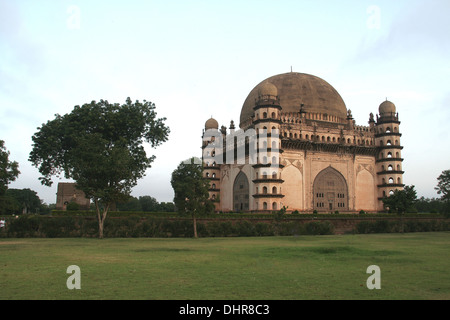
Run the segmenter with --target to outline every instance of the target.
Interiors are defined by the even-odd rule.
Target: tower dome
[[[325,114],[336,117],[344,121],[347,117],[347,109],[343,100],[339,94],[331,85],[321,78],[308,74],[293,72],[283,74],[275,75],[264,80],[251,90],[245,101],[241,110],[240,122],[241,126],[252,117],[255,103],[261,93],[267,93],[278,96],[283,112],[299,112],[301,106],[303,103],[303,111],[308,112]]]
[[[212,129],[217,129],[219,128],[219,124],[218,123],[216,119],[215,121],[215,119],[211,117],[211,118],[206,121],[205,124],[205,130]]]
[[[258,95],[261,96],[271,96],[275,97],[278,95],[278,91],[277,87],[268,81],[266,81],[262,83],[261,84],[258,88]]]
[[[380,104],[379,109],[379,114],[382,115],[394,114],[396,112],[396,108],[395,104],[387,100]]]

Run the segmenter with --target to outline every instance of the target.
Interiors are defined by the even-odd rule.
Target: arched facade
[[[343,175],[338,171],[332,167],[328,167],[320,172],[315,178],[313,187],[313,191],[314,205],[313,203],[314,210],[321,211],[330,211],[340,210],[344,211],[348,210],[348,188],[347,183]]]
[[[240,172],[235,179],[233,187],[233,208],[235,212],[249,211],[250,206],[250,193],[249,182],[247,177],[244,172]]]

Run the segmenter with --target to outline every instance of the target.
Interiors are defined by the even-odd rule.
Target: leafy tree
[[[30,212],[36,213],[40,211],[42,203],[41,199],[38,197],[37,192],[30,189],[8,189],[6,192],[6,196],[10,197],[14,201],[15,205],[14,204],[15,210],[11,211],[16,214],[25,213],[32,213]]]
[[[202,166],[197,163],[202,163],[202,161],[195,158],[190,158],[192,159],[181,162],[177,168],[172,172],[171,184],[174,190],[174,202],[180,215],[191,215],[194,227],[194,237],[197,238],[197,217],[208,214],[213,212],[214,205],[209,199],[209,194],[208,190],[210,187],[209,181],[203,177],[203,171]]]
[[[75,106],[71,113],[62,116],[57,114],[54,120],[48,122],[40,127],[33,137],[33,147],[29,159],[42,175],[39,179],[43,185],[51,186],[53,176],[60,176],[64,174],[65,178],[76,180],[77,187],[84,192],[95,204],[99,226],[99,237],[103,239],[103,227],[109,208],[115,204],[128,198],[133,187],[137,184],[137,180],[144,176],[146,171],[154,160],[155,156],[147,157],[143,144],[148,143],[154,148],[168,140],[169,128],[164,124],[165,118],[156,118],[155,105],[150,102],[133,102],[128,97],[125,104],[111,104],[106,100],[95,101],[81,106]]]
[[[418,212],[427,213],[439,213],[443,211],[444,204],[442,200],[437,198],[426,198],[422,196],[416,201],[415,206],[416,207]]]
[[[136,197],[130,197],[128,200],[123,202],[117,203],[117,210],[122,211],[142,211],[142,209],[141,205],[139,201]]]
[[[161,212],[175,212],[176,210],[175,204],[172,202],[162,202],[159,204],[159,208],[158,211]]]
[[[8,184],[16,179],[20,173],[18,169],[18,163],[15,161],[10,161],[9,158],[10,152],[6,148],[3,140],[0,140],[0,197],[3,196],[8,188]]]
[[[149,196],[140,196],[139,198],[139,202],[143,211],[148,212],[155,212],[159,211],[159,204],[157,200],[153,197]]]
[[[393,194],[388,197],[386,197],[382,200],[385,206],[385,207],[389,208],[389,211],[394,213],[403,214],[407,212],[415,210],[414,206],[417,199],[417,194],[414,185],[410,186],[406,186],[403,190],[395,190]]]
[[[444,170],[441,174],[437,179],[438,181],[438,185],[434,188],[436,189],[438,194],[442,195],[441,199],[443,202],[443,210],[446,214],[450,213],[450,170]]]
[[[393,194],[386,198],[382,200],[385,206],[388,207],[390,212],[397,213],[400,217],[401,232],[405,231],[404,230],[403,216],[406,212],[410,212],[416,210],[415,205],[416,200],[417,202],[417,195],[414,185],[410,186],[406,186],[403,190],[395,190]]]

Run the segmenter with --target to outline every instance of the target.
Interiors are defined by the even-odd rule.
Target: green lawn
[[[223,299],[279,299],[283,300],[320,299],[450,299],[450,232],[436,233],[382,234],[358,235],[242,238],[162,239],[141,238],[131,239],[0,239],[0,299],[160,299],[167,300],[190,299],[210,300]],[[369,290],[365,284],[369,275],[365,272],[369,265],[379,265],[381,272],[381,290]],[[81,271],[81,290],[69,290],[65,283],[70,275],[65,272],[70,265],[78,265]]]

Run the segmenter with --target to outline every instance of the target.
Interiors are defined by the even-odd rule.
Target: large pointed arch
[[[236,177],[233,186],[233,208],[235,212],[249,211],[250,191],[249,184],[247,176],[241,171]]]
[[[313,206],[316,211],[326,211],[330,212],[335,211],[348,211],[348,188],[346,180],[340,172],[330,166],[319,173],[314,180],[313,191],[313,197],[314,201]]]

